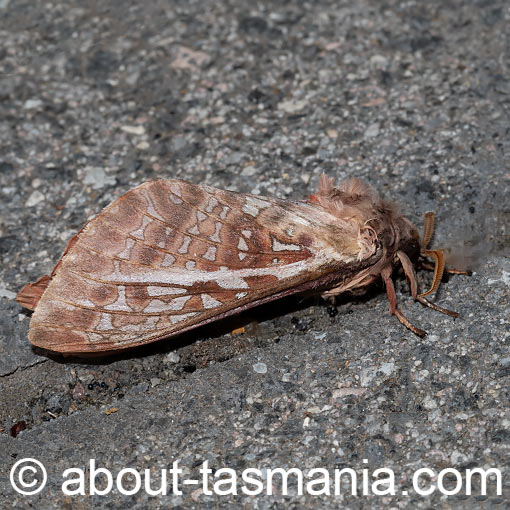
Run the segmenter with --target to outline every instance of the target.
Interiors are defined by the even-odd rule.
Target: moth
[[[144,183],[118,198],[73,236],[51,274],[23,287],[17,297],[18,303],[33,311],[28,336],[32,344],[46,350],[70,354],[116,351],[167,338],[291,294],[315,292],[329,299],[348,291],[361,291],[380,278],[384,282],[389,300],[390,313],[417,335],[423,336],[426,332],[411,324],[398,308],[392,275],[395,266],[400,263],[408,280],[413,298],[426,306],[454,317],[459,315],[429,301],[426,297],[437,289],[445,269],[444,252],[427,248],[433,231],[434,215],[426,214],[424,236],[421,240],[416,227],[398,211],[393,203],[383,200],[370,185],[356,178],[347,179],[337,187],[323,174],[320,179],[318,192],[305,200],[295,202],[228,191],[178,180],[157,180]],[[427,257],[434,260],[434,275],[431,287],[427,292],[419,293],[414,263],[426,264]]]

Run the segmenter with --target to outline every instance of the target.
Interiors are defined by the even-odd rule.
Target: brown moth
[[[398,212],[394,204],[381,199],[369,185],[356,178],[347,180],[335,188],[331,179],[322,174],[318,192],[308,200],[295,202],[227,191],[177,180],[158,180],[145,183],[124,194],[83,227],[69,242],[65,251],[50,275],[24,287],[16,299],[21,305],[34,311],[28,336],[32,344],[47,350],[73,354],[121,350],[166,338],[290,294],[314,291],[328,297],[363,288],[381,277],[385,284],[392,314],[416,334],[423,336],[425,332],[411,324],[398,309],[391,273],[399,260],[410,283],[412,296],[424,305],[452,316],[458,315],[429,302],[425,297],[437,289],[444,270],[444,258],[441,251],[426,249],[433,230],[433,214],[426,215],[424,240],[420,240],[416,227]],[[433,285],[427,293],[419,294],[412,260],[423,261],[427,256],[435,259]]]

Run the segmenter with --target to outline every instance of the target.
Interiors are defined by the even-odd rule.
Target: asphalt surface
[[[107,1],[101,2],[0,0],[0,508],[129,508],[509,508],[510,258],[509,5],[501,0],[430,2],[371,1],[349,2]],[[455,261],[471,265],[473,276],[453,276],[439,289],[437,303],[462,313],[456,320],[413,304],[405,280],[397,275],[398,300],[410,319],[430,333],[422,340],[390,316],[381,285],[363,298],[343,298],[335,309],[318,299],[287,299],[231,320],[113,358],[87,360],[63,359],[32,350],[27,339],[29,316],[13,299],[23,285],[52,270],[70,237],[94,214],[127,190],[148,179],[173,177],[235,190],[298,200],[312,193],[323,170],[338,180],[355,175],[367,179],[387,198],[398,202],[411,220],[420,226],[424,212],[434,210],[439,220],[434,245],[451,249]],[[128,496],[116,487],[106,495],[90,495],[90,459],[116,476],[125,467],[153,477],[153,485],[178,460],[182,494],[151,495],[143,488]],[[271,482],[270,469],[302,469],[305,481],[320,477],[309,470],[325,468],[334,480],[334,469],[352,468],[358,476],[358,494],[352,497],[347,483],[338,495],[300,493],[295,474],[286,495],[279,476]],[[13,489],[9,476],[15,462],[34,457],[47,467],[47,484],[37,495],[25,496]],[[200,484],[182,485],[184,479],[200,479],[204,460],[213,471],[209,485],[233,475],[219,468],[235,469],[238,495],[209,494]],[[435,476],[421,479],[424,488],[442,482],[450,492],[457,482],[453,472],[438,479],[443,469],[456,469],[462,475],[459,493],[420,495],[412,487],[413,473],[427,467]],[[473,495],[466,495],[466,469],[501,469],[502,491],[491,478],[484,497],[474,476]],[[84,495],[65,495],[63,471],[69,468],[85,469]],[[375,495],[372,474],[378,467],[394,472],[395,494]],[[242,471],[259,468],[264,494],[245,495]],[[136,488],[136,474],[121,478],[120,488]],[[369,490],[363,495],[363,469],[368,472]],[[98,474],[98,488],[105,488],[106,477]],[[431,274],[419,274],[424,287]],[[219,489],[234,491],[228,480]],[[231,333],[244,324],[244,333]]]

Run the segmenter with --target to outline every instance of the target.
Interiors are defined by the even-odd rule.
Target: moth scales
[[[296,202],[228,191],[178,180],[158,180],[146,182],[121,196],[85,225],[71,239],[51,274],[23,287],[17,297],[18,303],[33,311],[28,336],[32,344],[46,350],[70,354],[108,353],[170,337],[288,295],[313,292],[331,299],[344,292],[364,289],[380,278],[385,282],[391,314],[417,335],[424,336],[425,332],[411,324],[399,309],[391,276],[395,266],[400,263],[410,284],[412,297],[426,306],[454,317],[459,314],[440,307],[425,298],[438,288],[445,266],[443,251],[427,249],[434,227],[434,214],[426,213],[424,238],[420,240],[416,227],[398,211],[393,203],[383,200],[370,185],[356,178],[345,180],[337,187],[323,174],[320,179],[318,192],[305,200]],[[433,284],[427,292],[419,293],[414,264],[425,263],[428,257],[434,260]]]

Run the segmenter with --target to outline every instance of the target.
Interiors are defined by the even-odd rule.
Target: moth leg
[[[405,274],[409,282],[411,289],[411,293],[414,300],[418,299],[417,298],[418,292],[418,285],[416,275],[413,264],[405,252],[399,250],[396,254],[401,263]]]
[[[412,264],[408,257],[404,252],[398,251],[397,256],[401,262],[405,273],[410,282],[411,288],[411,292],[414,299],[419,301],[422,304],[434,310],[448,315],[453,317],[457,317],[460,315],[458,313],[444,308],[429,301],[422,295],[424,294],[417,295],[417,286],[416,275]],[[414,292],[413,289],[413,279],[414,281]]]
[[[414,326],[398,309],[396,309],[395,314],[395,315],[401,323],[414,333],[422,338],[426,336],[427,332],[423,330]]]
[[[321,297],[325,299],[332,298],[333,298],[339,295],[345,291],[345,286],[338,286],[322,293],[321,292]]]
[[[325,299],[335,297],[341,294],[349,291],[353,293],[369,285],[377,279],[377,276],[373,275],[368,275],[359,281],[358,281],[353,285],[349,286],[349,284],[343,284],[328,290],[322,293],[321,297]]]
[[[457,274],[461,275],[472,276],[472,271],[467,270],[462,270],[454,268],[450,268],[446,267],[445,270],[446,273],[453,274]]]
[[[417,297],[417,299],[420,303],[434,310],[445,314],[451,316],[455,318],[459,317],[459,313],[444,308],[437,305],[436,304],[429,301],[424,297],[421,295]]]
[[[395,314],[397,307],[397,299],[393,282],[391,278],[391,268],[385,268],[381,273],[381,275],[385,284],[388,299],[390,307],[390,314],[393,315]]]
[[[385,284],[388,298],[390,305],[390,314],[396,316],[401,323],[418,336],[424,337],[427,333],[423,330],[414,326],[400,311],[397,307],[397,300],[394,286],[393,282],[391,278],[391,267],[383,269],[381,275]]]

